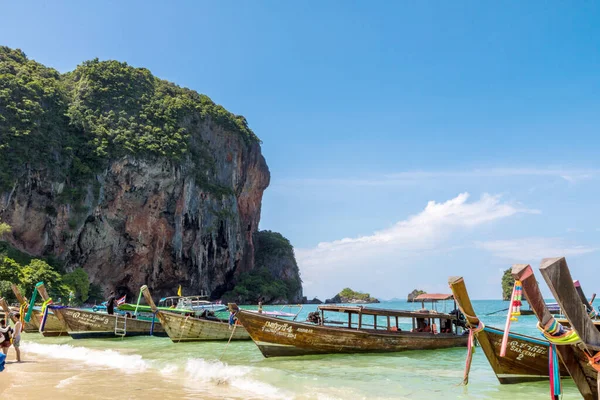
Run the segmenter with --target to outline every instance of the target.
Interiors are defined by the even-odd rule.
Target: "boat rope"
[[[560,363],[557,356],[556,345],[554,344],[550,344],[548,357],[549,363],[549,371],[550,393],[550,398],[553,400],[559,400],[562,393],[561,383],[560,378]]]
[[[152,318],[150,332],[150,336],[153,336],[153,334],[155,323],[155,319],[156,315],[158,312],[158,310],[153,312],[153,316]]]
[[[52,299],[50,298],[47,300],[43,302],[41,310],[42,314],[42,318],[40,322],[39,331],[41,333],[43,333],[44,329],[47,319],[49,309],[48,305],[52,304]]]
[[[471,327],[469,330],[468,342],[467,344],[468,350],[465,365],[464,375],[463,380],[461,384],[466,386],[468,383],[469,374],[472,360],[475,349],[474,341],[477,334],[481,331],[485,329],[485,325],[480,321],[477,327]]]
[[[590,354],[585,353],[588,359],[588,362],[591,367],[598,372],[598,377],[600,380],[600,351],[593,356],[588,355]]]
[[[515,280],[512,294],[511,296],[510,305],[506,321],[505,328],[500,351],[500,356],[503,357],[506,355],[506,350],[508,342],[510,327],[512,321],[518,321],[518,316],[520,316],[520,308],[522,304],[521,300],[522,298],[522,284],[520,280]]]
[[[186,317],[182,326],[180,326],[180,336],[177,342],[178,344],[181,340],[183,335],[183,329],[186,325],[190,316],[186,316]]]
[[[236,322],[233,326],[232,332],[228,341],[223,351],[223,352],[219,358],[219,361],[222,361],[221,360],[225,354],[232,339],[232,338],[234,335],[236,328],[238,325]]]

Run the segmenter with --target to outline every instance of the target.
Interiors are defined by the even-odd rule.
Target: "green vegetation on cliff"
[[[256,233],[254,237],[256,249],[255,254],[255,268],[251,271],[240,274],[234,288],[223,295],[223,299],[244,303],[255,303],[261,300],[265,303],[276,302],[283,302],[292,303],[301,301],[302,293],[302,284],[291,244],[287,238],[276,232],[265,230]]]
[[[43,281],[48,288],[51,296],[61,297],[65,303],[69,297],[70,293],[74,294],[73,302],[78,304],[89,298],[90,284],[87,273],[79,267],[70,273],[61,274],[61,270],[53,258],[36,259],[14,248],[4,241],[0,241],[0,296],[11,302],[16,300],[11,288],[11,283],[17,284],[23,294],[29,297],[37,282]],[[4,223],[0,223],[0,238],[10,230],[10,226]],[[9,229],[2,231],[3,226]]]
[[[342,302],[355,301],[375,302],[377,299],[371,297],[369,293],[364,293],[355,291],[349,288],[345,288],[339,292],[338,296],[342,299]]]
[[[509,269],[505,270],[503,275],[501,284],[502,288],[502,296],[503,300],[507,301],[511,299],[513,289],[514,285],[514,278],[513,278],[511,273],[512,269],[508,268]]]
[[[418,296],[426,293],[425,291],[417,289],[414,289],[413,291],[409,293],[407,297],[407,301],[411,302],[412,301]]]
[[[211,155],[204,149],[201,140],[191,137],[190,128],[207,120],[227,131],[240,135],[247,144],[260,141],[249,127],[244,117],[232,114],[206,96],[155,77],[146,69],[132,67],[123,62],[93,60],[84,62],[71,72],[63,74],[27,58],[22,51],[0,46],[0,190],[6,190],[12,187],[20,176],[32,171],[44,171],[64,174],[55,177],[68,183],[62,198],[67,202],[81,199],[83,184],[89,182],[93,175],[107,165],[107,161],[127,155],[139,157],[163,157],[175,160],[190,160],[195,167],[206,171],[212,163]],[[198,184],[222,194],[228,194],[204,175],[197,174]]]

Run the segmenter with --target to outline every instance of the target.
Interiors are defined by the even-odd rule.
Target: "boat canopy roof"
[[[317,308],[323,311],[327,311],[345,313],[353,313],[365,315],[382,316],[388,316],[412,318],[441,318],[454,320],[458,318],[454,315],[442,313],[432,310],[424,310],[416,311],[368,308],[361,306],[349,306],[327,305],[322,305]]]
[[[453,295],[451,294],[421,294],[414,298],[413,301],[416,302],[420,301],[421,302],[433,302],[449,300],[453,299]]]

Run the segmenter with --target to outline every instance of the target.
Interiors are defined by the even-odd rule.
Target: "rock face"
[[[205,292],[215,299],[233,287],[238,276],[254,268],[255,244],[253,238],[260,220],[262,194],[269,184],[270,175],[258,141],[240,135],[239,130],[248,129],[243,118],[226,112],[202,96],[152,77],[147,70],[138,69],[144,73],[146,95],[131,94],[132,100],[169,95],[183,99],[178,103],[172,100],[165,104],[185,104],[187,108],[176,109],[169,114],[180,133],[165,134],[160,140],[180,135],[182,150],[174,156],[165,153],[162,146],[147,147],[155,153],[127,150],[127,143],[109,142],[108,147],[118,149],[101,156],[93,168],[78,165],[85,155],[74,156],[67,151],[67,137],[89,137],[86,145],[103,142],[98,132],[107,132],[86,122],[76,126],[80,131],[67,135],[66,131],[74,129],[66,123],[53,126],[58,144],[32,154],[30,162],[11,161],[11,175],[3,176],[4,187],[0,187],[0,219],[13,227],[7,240],[16,248],[35,256],[55,256],[63,262],[67,271],[79,266],[86,270],[92,283],[99,285],[106,293],[113,289],[135,296],[141,285],[147,284],[156,295],[174,295],[180,283],[185,296]],[[45,110],[58,115],[98,115],[99,111],[106,112],[92,121],[126,121],[130,130],[140,128],[135,118],[150,119],[149,102],[132,111],[126,107],[115,114],[128,117],[117,120],[113,113],[105,110],[76,114],[68,103],[75,92],[56,102],[59,111]],[[1,48],[11,63],[34,63],[19,52]],[[68,83],[68,88],[84,80],[87,68],[103,69],[104,65],[95,61],[84,65],[78,81]],[[43,141],[51,133],[42,125],[30,135]],[[290,259],[273,257],[268,263],[274,268],[291,263]],[[111,62],[110,68],[138,71],[124,64]],[[298,274],[296,268],[280,268],[284,276]],[[6,139],[10,146],[19,146],[22,136]],[[58,81],[66,78],[55,72],[45,74]],[[129,106],[126,93],[115,97]],[[66,195],[75,191],[83,194],[74,200]],[[104,80],[96,79],[111,90],[117,90]],[[15,92],[13,100],[19,105],[19,94]],[[149,140],[136,138],[138,145]],[[168,118],[160,114],[156,119],[161,121]],[[85,177],[74,180],[75,172]],[[301,287],[296,296],[302,297]]]
[[[13,190],[2,193],[2,219],[13,227],[9,240],[14,247],[33,255],[54,255],[64,260],[67,269],[81,266],[88,272],[91,282],[98,284],[108,291],[115,288],[133,294],[145,283],[159,295],[173,294],[181,283],[184,294],[209,293],[216,298],[230,286],[236,273],[251,270],[254,266],[254,251],[253,234],[258,228],[262,195],[269,182],[269,171],[258,145],[248,147],[233,135],[206,124],[193,133],[203,136],[210,143],[219,174],[235,194],[220,196],[206,191],[182,173],[181,169],[164,160],[149,161],[127,157],[114,161],[88,188],[84,208],[79,210],[68,204],[58,204],[56,200],[64,183],[50,180],[41,172],[35,172],[18,181]]]
[[[422,290],[419,290],[415,289],[407,295],[407,301],[409,302],[413,302],[416,297],[422,294],[425,294],[426,292]]]
[[[323,302],[317,298],[316,297],[311,300],[308,300],[308,299],[305,295],[302,299],[302,304],[323,304]]]

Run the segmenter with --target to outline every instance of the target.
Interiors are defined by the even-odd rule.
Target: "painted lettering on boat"
[[[309,333],[311,334],[313,333],[313,329],[299,328],[297,328],[297,332],[305,333]]]
[[[518,341],[513,340],[508,342],[508,346],[507,349],[513,352],[518,353],[516,360],[521,360],[526,357],[536,358],[536,356],[541,355],[546,355],[548,351],[547,347],[530,343]],[[501,340],[496,340],[494,344],[497,348],[501,348]]]
[[[276,322],[266,321],[262,327],[262,331],[276,335],[294,339],[296,338],[296,334],[293,331],[293,327],[286,323],[281,324]]]
[[[106,315],[98,314],[91,314],[87,313],[75,312],[68,310],[64,312],[73,318],[77,320],[77,322],[84,325],[93,326],[98,326],[101,324],[106,325],[109,323],[109,319]]]

